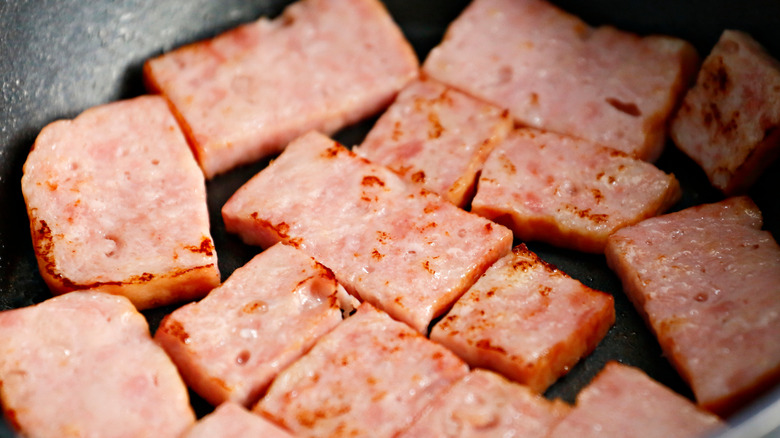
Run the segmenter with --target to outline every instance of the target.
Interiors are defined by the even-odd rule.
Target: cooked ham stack
[[[697,56],[690,44],[672,37],[641,37],[609,27],[595,28],[541,0],[475,0],[451,26],[422,68],[399,30],[378,0],[301,0],[273,21],[265,18],[150,60],[143,71],[150,90],[162,94],[109,104],[44,128],[25,166],[23,185],[40,272],[55,294],[78,291],[29,308],[0,313],[0,396],[11,425],[28,435],[175,436],[494,436],[518,430],[526,436],[697,436],[724,425],[714,413],[727,414],[780,379],[780,276],[780,248],[761,227],[761,213],[747,197],[659,216],[681,199],[678,181],[653,165],[667,139],[666,127],[695,72]],[[580,393],[574,406],[540,395],[599,345],[615,321],[614,297],[592,289],[541,259],[522,242],[535,241],[605,255],[670,359],[693,390],[699,406],[655,382],[639,370],[612,362]],[[265,249],[221,284],[210,233],[203,179],[282,152],[235,193],[220,211],[227,230]],[[704,87],[736,51],[770,64],[746,36],[728,32],[705,65],[698,87]],[[697,122],[692,107],[712,108],[708,94],[693,90],[673,124],[674,138],[684,150]],[[352,150],[325,136],[389,106],[362,143]],[[151,340],[143,320],[127,299],[105,294],[125,295],[138,309],[199,299],[168,314]],[[184,383],[218,408],[195,425]],[[750,165],[719,185],[727,192],[747,184]],[[754,148],[768,155],[778,121],[768,118],[769,133]],[[111,372],[94,379],[86,363],[105,365]],[[120,417],[126,427],[108,431],[108,423]],[[696,157],[699,143],[685,151]]]

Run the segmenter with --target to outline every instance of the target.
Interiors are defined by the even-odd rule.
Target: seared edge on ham
[[[247,438],[251,437],[270,438],[293,438],[292,434],[261,416],[253,413],[237,403],[225,402],[218,406],[215,411],[201,419],[181,437],[184,438]]]

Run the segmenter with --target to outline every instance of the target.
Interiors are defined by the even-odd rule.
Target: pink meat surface
[[[126,298],[92,291],[81,291],[53,298],[35,306],[0,312],[0,396],[7,421],[25,437],[104,437],[149,438],[177,437],[195,422],[185,386],[175,367],[163,350],[151,339],[146,321]]]
[[[699,57],[691,45],[679,39],[662,36],[641,37],[609,27],[592,28],[577,18],[542,0],[475,0],[449,28],[442,43],[431,52],[423,66],[423,71],[432,77],[509,110],[513,116],[526,125],[590,140],[651,161],[659,156],[666,139],[666,122],[695,72]]]
[[[401,92],[395,102],[378,121],[355,152],[374,162],[388,166],[406,178],[438,193],[454,204],[463,207],[473,195],[476,177],[489,153],[497,143],[501,141],[512,126],[508,113],[495,106],[479,101],[431,79],[421,79],[410,84]]]
[[[431,339],[442,344],[457,354],[473,367],[482,367],[494,370],[539,392],[544,390],[594,349],[615,321],[613,298],[608,294],[591,289],[540,259],[522,244],[491,266],[470,290],[456,302],[451,311],[432,329]]]
[[[25,163],[22,188],[30,221],[32,238],[41,274],[54,294],[84,289],[95,289],[126,296],[140,309],[200,298],[220,282],[216,253],[210,233],[204,179],[173,116],[162,98],[151,95],[91,108],[73,120],[53,122],[41,131]]]
[[[207,178],[235,167],[281,151],[286,144],[302,133],[313,130],[330,133],[370,115],[386,107],[402,87],[417,75],[419,63],[413,50],[382,4],[377,0],[302,0],[290,6],[275,21],[264,18],[229,31],[213,39],[192,44],[148,61],[143,69],[148,88],[160,92],[173,103]]]
[[[506,437],[519,436],[529,438],[546,438],[551,430],[570,410],[569,406],[560,401],[550,401],[526,387],[511,382],[497,374],[484,370],[476,369],[454,384],[428,407],[414,425],[399,436],[404,438],[419,437]]]
[[[595,438],[624,437],[629,436],[639,438],[690,438],[707,436],[725,424],[717,417],[700,409],[692,402],[651,379],[641,370],[611,361],[578,396],[576,406],[550,434],[550,438]]]
[[[780,248],[769,232],[760,230],[762,223],[761,212],[748,197],[736,197],[714,204],[708,204],[647,220],[619,231],[610,238],[606,250],[607,262],[621,279],[626,293],[654,331],[666,356],[690,385],[699,404],[716,413],[727,414],[761,391],[780,381],[780,257]]]
[[[454,355],[404,324],[394,320],[365,302],[356,313],[318,341],[309,353],[285,370],[281,372],[254,410],[264,414],[301,436],[318,436],[341,437],[352,436],[391,437],[409,426],[425,407],[457,380],[468,373],[468,367]]]
[[[511,250],[512,233],[502,226],[462,210],[430,191],[407,183],[388,168],[371,163],[321,134],[309,133],[290,144],[284,153],[237,191],[224,206],[222,212],[227,230],[239,234],[245,242],[265,246],[281,241],[297,246],[332,270],[341,284],[351,293],[373,304],[422,332],[426,330],[430,321],[446,309],[496,260]]]
[[[472,203],[472,212],[508,226],[517,238],[527,241],[544,241],[558,246],[596,253],[603,252],[608,236],[618,229],[664,212],[680,198],[681,191],[675,176],[666,174],[649,163],[631,157],[622,152],[586,141],[532,129],[518,129],[497,146],[488,158],[479,179],[477,193]]]
[[[679,148],[697,162],[704,170],[713,185],[729,195],[747,190],[780,153],[780,62],[770,56],[751,36],[739,31],[726,30],[703,63],[695,87],[689,91],[671,125],[671,136]]]
[[[226,402],[217,407],[215,411],[198,421],[182,438],[247,438],[251,437],[270,438],[292,438],[293,435],[261,416],[253,413],[236,403]]]

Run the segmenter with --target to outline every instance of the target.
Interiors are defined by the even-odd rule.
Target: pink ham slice
[[[301,436],[347,437],[352,436],[391,437],[409,426],[422,410],[450,385],[468,372],[468,367],[453,354],[402,323],[393,320],[386,314],[365,303],[359,307],[357,312],[319,340],[312,350],[279,375],[255,409]]]
[[[551,430],[570,410],[569,406],[559,400],[550,401],[526,387],[511,382],[499,375],[485,370],[476,369],[454,384],[431,404],[413,426],[398,436],[403,438],[420,437],[507,437],[514,436],[546,438]]]
[[[209,178],[235,167],[281,151],[286,144],[299,135],[313,129],[330,133],[383,109],[406,83],[417,75],[419,65],[415,53],[382,4],[376,0],[303,0],[289,7],[275,20],[262,19],[227,32],[213,39],[192,44],[148,61],[143,69],[149,90],[160,92],[173,103],[205,174]]]
[[[430,53],[423,66],[423,71],[432,77],[509,110],[513,116],[526,125],[590,140],[651,161],[659,156],[666,139],[666,123],[680,96],[695,73],[698,57],[691,44],[675,38],[660,36],[641,37],[609,27],[592,28],[580,20],[542,0],[476,0],[451,24],[442,43]]]
[[[0,396],[8,422],[25,437],[178,437],[195,422],[185,386],[175,367],[163,350],[151,339],[146,321],[126,298],[92,291],[81,291],[50,299],[36,306],[0,312]]]
[[[274,438],[293,438],[292,434],[259,415],[253,414],[242,406],[232,402],[226,402],[217,407],[215,411],[198,421],[182,438],[246,438],[251,437]]]
[[[278,244],[254,257],[246,266],[236,270],[227,281],[198,303],[192,303],[176,310],[165,318],[154,336],[177,364],[189,386],[214,405],[230,400],[248,406],[256,401],[277,373],[310,348],[318,337],[330,330],[343,319],[338,299],[351,298],[336,282],[332,272],[295,248]]]
[[[473,367],[482,367],[494,370],[539,392],[543,391],[559,377],[563,375],[584,356],[590,353],[615,321],[613,298],[608,294],[591,289],[543,261],[521,244],[514,248],[512,252],[491,266],[470,290],[456,302],[451,311],[432,329],[431,339],[442,344],[457,354]]]
[[[689,91],[671,125],[671,135],[678,147],[698,163],[705,171],[713,185],[727,194],[745,191],[780,153],[780,62],[773,58],[751,37],[743,32],[726,30],[703,63],[695,87]]]
[[[477,174],[492,148],[501,141],[512,126],[512,122],[507,113],[499,108],[475,99],[430,79],[422,79],[411,83],[401,92],[395,102],[376,123],[356,152],[374,162],[388,166],[409,180],[416,182],[441,195],[454,204],[462,207],[468,202],[473,194]]]
[[[619,231],[610,237],[606,252],[607,261],[621,279],[626,293],[654,331],[665,354],[692,388],[699,404],[715,413],[728,414],[760,391],[780,381],[780,345],[777,341],[780,325],[780,249],[770,233],[761,230],[761,213],[748,197],[736,197],[714,204],[708,204],[647,220]]]
[[[341,284],[351,293],[379,307],[423,333],[432,319],[440,314],[468,288],[487,267],[511,249],[512,235],[506,228],[460,209],[429,191],[405,183],[398,175],[386,168],[369,162],[321,134],[310,133],[291,143],[281,155],[236,192],[224,206],[222,212],[227,230],[239,234],[246,243],[268,246],[280,241],[297,246],[332,270]]]
[[[629,436],[640,438],[690,438],[707,436],[724,425],[718,417],[700,409],[692,402],[651,379],[639,369],[613,362],[609,362],[590,384],[581,391],[577,398],[576,406],[551,433],[549,438],[590,438],[622,437]]]
[[[204,179],[174,118],[161,97],[145,96],[89,109],[72,121],[56,121],[43,129],[25,163],[22,187],[30,220],[33,244],[43,278],[54,294],[89,288],[126,296],[140,309],[199,298],[219,284],[220,279],[214,245],[210,234]]]
[[[681,191],[675,176],[666,174],[649,163],[636,159],[616,150],[599,146],[590,142],[532,129],[518,129],[498,145],[488,158],[479,179],[477,193],[472,203],[472,212],[503,224],[512,229],[516,237],[526,241],[544,241],[559,246],[595,253],[603,252],[608,236],[617,229],[663,212],[680,198]]]

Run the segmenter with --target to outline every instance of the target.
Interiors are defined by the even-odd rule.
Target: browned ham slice
[[[494,370],[541,393],[559,377],[563,375],[584,356],[590,353],[615,321],[613,298],[608,294],[591,289],[540,259],[522,244],[491,266],[468,292],[456,302],[451,311],[432,329],[431,339],[446,346],[474,367],[482,367]]]
[[[292,438],[293,435],[261,416],[250,412],[240,405],[232,402],[226,402],[217,407],[215,411],[198,421],[182,438],[248,438],[252,437],[265,438]]]
[[[705,171],[713,185],[727,194],[745,191],[780,153],[780,62],[773,58],[749,35],[739,31],[726,30],[703,63],[695,87],[689,91],[671,125],[671,135],[678,147],[698,163]]]
[[[690,385],[699,404],[713,412],[725,414],[738,407],[757,393],[780,381],[780,257],[780,248],[770,233],[760,230],[762,222],[761,213],[749,198],[737,197],[650,219],[619,231],[610,237],[606,251],[607,261],[620,277],[625,291],[655,333],[666,356]]]
[[[484,370],[476,369],[455,383],[428,407],[414,425],[399,436],[404,438],[421,437],[507,437],[546,438],[551,430],[570,410],[569,406],[559,400],[550,401],[526,387],[511,382],[497,374]]]
[[[681,191],[675,176],[666,174],[649,163],[631,157],[619,151],[574,138],[532,129],[518,129],[495,148],[484,165],[478,184],[477,193],[472,203],[472,212],[496,221],[511,228],[515,236],[525,241],[544,241],[556,245],[589,252],[602,252],[608,236],[617,229],[663,212],[680,198]]]
[[[185,386],[175,367],[163,350],[151,339],[147,322],[126,298],[92,291],[80,291],[53,298],[35,306],[0,312],[0,397],[8,422],[25,437],[94,437],[151,438],[178,437],[195,422]]]
[[[264,18],[229,31],[213,39],[192,44],[148,61],[144,70],[145,79],[150,90],[162,92],[171,102],[178,114],[207,178],[235,167],[278,152],[290,141],[299,135],[313,129],[330,133],[370,115],[385,107],[408,81],[417,76],[418,61],[413,50],[382,4],[377,0],[303,0],[290,6],[275,21]]]
[[[243,267],[236,270],[227,281],[198,303],[192,303],[176,310],[165,318],[154,336],[177,364],[189,386],[214,405],[230,400],[248,406],[256,401],[277,373],[295,360],[313,345],[317,338],[334,327],[342,318],[339,300],[349,296],[338,284],[330,271],[297,249],[282,244],[278,244],[256,256]]]
[[[594,28],[543,0],[475,0],[449,28],[442,43],[430,53],[422,69],[432,77],[509,110],[513,116],[526,125],[590,140],[651,161],[659,156],[666,139],[666,123],[680,96],[695,73],[698,57],[691,44],[675,38],[660,36],[641,37],[606,26]]]
[[[343,437],[352,436],[391,437],[409,426],[425,407],[449,386],[468,372],[468,367],[453,354],[402,323],[393,320],[386,314],[365,303],[359,307],[357,312],[319,340],[312,350],[280,374],[255,408],[300,436],[323,437]]]
[[[462,207],[468,202],[473,194],[477,174],[492,148],[502,140],[513,124],[506,112],[495,106],[479,101],[431,79],[422,79],[411,83],[400,93],[395,102],[378,121],[355,152],[377,163],[388,166],[406,178],[440,194],[454,204]]]
[[[126,296],[140,309],[199,298],[218,285],[220,280],[215,249],[210,233],[204,179],[176,122],[165,101],[161,97],[145,96],[88,109],[74,120],[53,122],[41,131],[25,163],[22,188],[29,216],[34,247],[43,278],[54,294],[89,288]]]
[[[707,436],[724,425],[718,417],[700,409],[692,402],[651,379],[642,370],[610,361],[590,384],[583,389],[577,397],[576,406],[550,434],[550,438],[602,438],[631,436],[637,438],[690,438]]]
[[[321,134],[310,133],[291,143],[283,153],[236,192],[224,206],[222,212],[227,230],[239,234],[245,242],[265,246],[281,241],[297,246],[332,270],[341,284],[351,293],[373,304],[422,332],[426,330],[431,320],[447,308],[496,260],[511,250],[512,233],[504,227],[462,210],[426,189],[406,184],[397,174],[382,166],[371,163]]]

